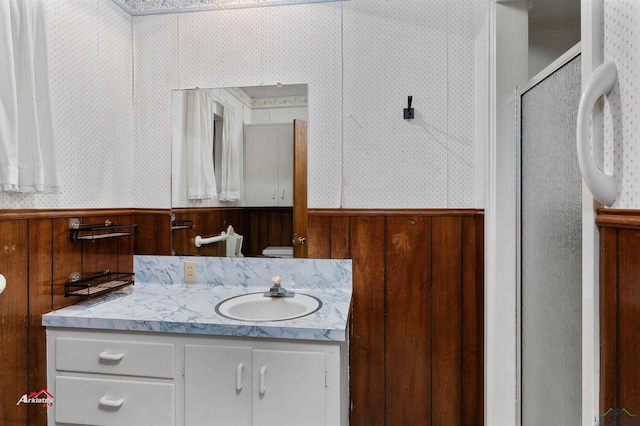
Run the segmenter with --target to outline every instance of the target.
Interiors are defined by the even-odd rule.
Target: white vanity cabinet
[[[347,426],[347,351],[345,342],[325,342],[181,334],[74,329],[70,328],[47,328],[48,370],[48,391],[54,395],[54,403],[49,409],[49,424],[116,425],[140,425],[305,426]]]
[[[270,206],[291,207],[293,203],[293,124],[289,123],[281,124],[257,124],[244,126],[244,174],[245,206],[254,207],[265,207]]]

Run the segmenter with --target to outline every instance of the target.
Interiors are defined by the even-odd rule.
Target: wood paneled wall
[[[230,225],[232,225],[237,233],[243,234],[243,216],[241,208],[192,208],[188,209],[174,209],[173,212],[176,220],[189,220],[193,221],[193,229],[183,229],[172,231],[171,238],[171,246],[175,255],[226,256],[225,244],[214,244],[204,245],[199,248],[195,247],[194,241],[196,236],[207,237],[218,235]]]
[[[41,315],[79,301],[64,297],[64,284],[73,271],[85,274],[107,270],[125,272],[133,271],[133,254],[171,255],[171,237],[181,250],[190,255],[193,247],[192,239],[200,232],[218,233],[232,223],[238,232],[247,234],[244,247],[247,255],[259,254],[267,245],[290,245],[292,233],[292,208],[286,209],[221,209],[177,214],[183,218],[192,219],[198,224],[192,235],[185,231],[186,238],[175,238],[181,231],[171,232],[171,210],[127,209],[40,210],[0,210],[0,273],[7,278],[7,288],[0,296],[0,347],[5,348],[3,367],[0,371],[0,425],[46,425],[46,410],[39,405],[16,405],[22,394],[46,388],[46,345],[45,330],[41,324]],[[139,234],[134,237],[101,240],[93,243],[85,241],[69,242],[69,222],[71,218],[80,218],[83,223],[103,223],[108,219],[115,224],[137,224]],[[224,245],[213,245],[203,249],[197,254],[216,255],[215,249],[221,249],[224,256]]]
[[[2,239],[0,246],[0,271],[5,277],[7,281],[6,289],[0,296],[0,343],[3,349],[3,361],[0,370],[0,425],[21,425],[26,423],[28,412],[28,406],[16,408],[16,404],[22,395],[29,390],[27,385],[29,381],[29,335],[27,331],[30,321],[28,307],[29,289],[27,285],[28,276],[27,221],[23,220],[17,220],[9,222],[0,221],[0,235]]]
[[[351,402],[350,425],[355,426],[438,425],[483,425],[483,369],[483,317],[484,223],[482,211],[474,210],[309,210],[309,258],[352,258],[354,294],[350,322],[350,384]]]
[[[204,237],[218,235],[232,225],[236,233],[243,235],[243,244],[242,253],[246,256],[259,256],[264,248],[270,246],[291,246],[293,231],[292,208],[202,208],[176,209],[172,210],[177,220],[193,220],[195,224],[195,229],[172,231],[172,246],[176,255],[225,256],[225,244],[213,244],[196,248],[193,241],[197,235]]]
[[[0,296],[0,345],[3,349],[3,364],[0,370],[0,425],[46,425],[46,408],[38,405],[16,405],[23,394],[46,388],[46,343],[45,330],[41,324],[43,314],[76,302],[78,299],[64,297],[64,284],[72,272],[84,274],[98,272],[108,269],[112,271],[133,272],[133,261],[134,247],[139,247],[143,254],[149,254],[156,250],[158,254],[169,254],[170,216],[168,211],[146,211],[127,209],[101,210],[0,210],[0,272],[7,280],[7,288]],[[83,223],[102,223],[109,218],[114,224],[140,223],[138,236],[103,240],[93,243],[85,241],[69,242],[69,222],[71,218],[80,218]]]
[[[610,409],[626,410],[635,415],[640,414],[640,370],[637,365],[640,355],[640,211],[603,209],[599,213],[597,220],[600,230],[600,414],[605,413]],[[632,424],[624,422],[631,420],[621,418],[617,424]]]
[[[350,322],[351,344],[351,425],[466,425],[483,424],[483,213],[475,210],[310,210],[308,236],[310,258],[352,258],[354,274],[354,296]],[[7,277],[7,289],[0,297],[1,346],[10,349],[0,373],[0,424],[45,425],[46,413],[42,407],[15,405],[22,394],[46,387],[45,335],[40,315],[74,302],[64,297],[64,283],[72,272],[89,273],[105,269],[132,271],[133,254],[171,254],[170,234],[176,245],[177,231],[171,232],[169,210],[114,209],[71,211],[0,211],[0,272]],[[177,212],[177,218],[192,219],[197,223],[193,236],[177,237],[188,240],[210,228],[213,234],[219,233],[229,222],[241,233],[253,235],[255,226],[264,240],[245,241],[245,254],[258,253],[267,245],[290,245],[292,226],[287,209],[228,209],[223,213],[202,212],[204,217],[193,217],[193,212]],[[85,223],[99,223],[109,218],[113,223],[138,223],[139,236],[94,243],[68,241],[70,217],[81,217]]]
[[[141,255],[171,255],[171,213],[169,209],[164,210],[135,210],[132,217],[134,223],[138,224],[138,235],[134,240],[134,253]]]

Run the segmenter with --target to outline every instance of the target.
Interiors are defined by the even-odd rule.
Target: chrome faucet
[[[292,291],[290,291],[281,286],[281,277],[277,275],[272,277],[271,281],[272,283],[270,290],[264,293],[264,297],[294,297],[295,293]]]

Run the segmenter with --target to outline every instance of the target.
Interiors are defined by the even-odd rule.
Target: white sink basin
[[[255,322],[266,321],[276,321],[287,320],[302,317],[313,313],[320,309],[322,302],[313,296],[297,293],[292,297],[265,297],[263,292],[258,293],[251,293],[233,297],[220,302],[216,307],[216,311],[218,314],[228,318],[243,321],[251,321]]]

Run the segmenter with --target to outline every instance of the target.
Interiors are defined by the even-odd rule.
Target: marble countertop
[[[243,271],[243,279],[230,280],[228,275],[222,279],[220,275],[212,277],[206,274],[220,265],[198,264],[198,273],[207,276],[197,284],[178,282],[173,277],[168,285],[167,279],[148,273],[150,265],[156,257],[136,255],[136,284],[101,297],[76,304],[44,315],[42,321],[44,326],[157,332],[186,333],[228,336],[259,337],[328,341],[345,341],[348,316],[351,300],[350,267],[348,263],[349,287],[344,287],[344,280],[338,288],[332,286],[315,273],[316,280],[313,285],[296,285],[300,278],[291,278],[289,288],[285,279],[283,286],[302,294],[315,296],[322,301],[322,307],[316,312],[306,316],[285,321],[252,322],[229,319],[216,313],[215,308],[218,303],[232,296],[268,290],[268,286],[254,286],[255,280],[247,273],[246,262],[231,264],[233,268]],[[175,269],[183,259],[169,256],[172,263],[162,266]],[[249,266],[259,268],[264,264],[258,263]],[[262,271],[263,275],[267,276],[273,271]],[[164,268],[162,275],[171,277]],[[163,282],[153,282],[154,278]],[[224,267],[230,266],[222,261]],[[324,270],[320,275],[326,277]],[[328,273],[335,275],[335,270]]]

